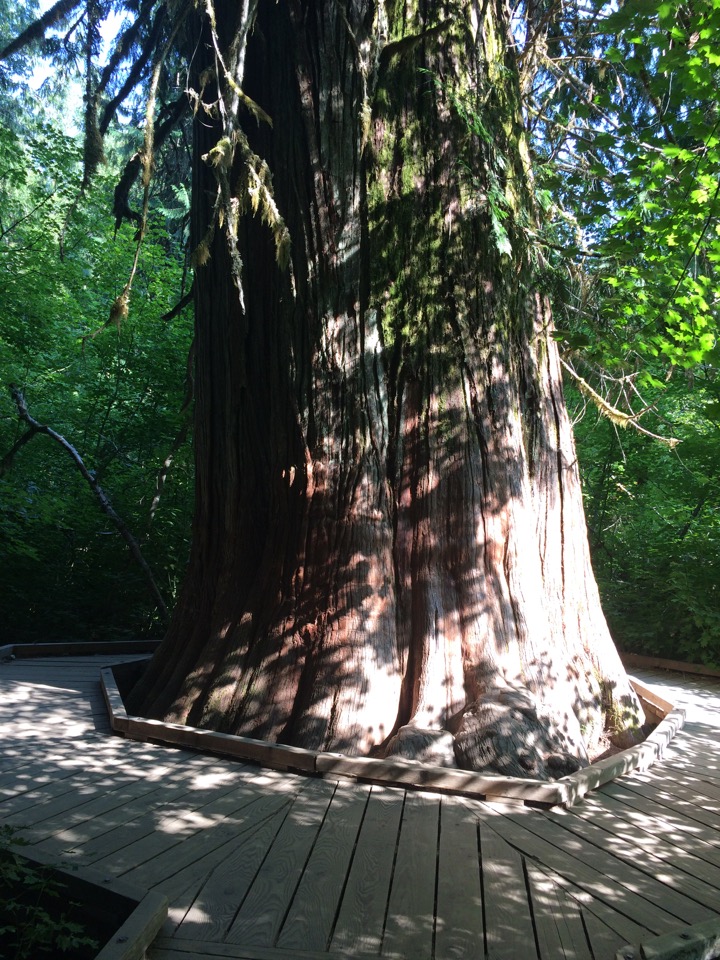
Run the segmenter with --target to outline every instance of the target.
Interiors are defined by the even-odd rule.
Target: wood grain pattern
[[[702,687],[684,677],[662,675],[658,698],[685,704],[689,718],[660,765],[610,783],[566,811],[538,812],[514,803],[486,803],[470,798],[358,783],[328,774],[323,780],[180,749],[124,740],[100,731],[98,672],[107,657],[0,662],[0,821],[20,827],[35,851],[73,863],[94,863],[106,877],[122,876],[137,889],[154,889],[170,900],[170,916],[148,960],[188,960],[191,956],[278,960],[384,957],[388,960],[485,960],[485,953],[510,960],[613,960],[619,949],[720,916],[720,846],[717,828],[720,810],[720,689]]]
[[[439,960],[482,960],[485,956],[481,875],[478,842],[478,820],[474,811],[445,799],[442,805],[439,843],[437,897],[435,924],[435,957]]]
[[[297,797],[263,864],[263,868],[237,913],[225,937],[225,942],[267,946],[273,946],[293,898],[335,792],[335,785],[322,780],[309,781],[308,785]]]
[[[430,960],[433,953],[434,914],[438,849],[440,798],[429,794],[416,793],[407,795],[401,822],[392,886],[390,892],[382,949],[382,955],[405,952],[419,960]]]
[[[527,892],[523,856],[494,831],[493,824],[480,823],[480,846],[486,931],[486,949],[488,960],[507,960],[511,957],[537,958],[534,928]]]
[[[377,954],[381,949],[387,906],[387,900],[392,881],[398,833],[404,804],[404,792],[388,788],[373,786],[354,858],[351,864],[335,929],[331,942],[331,949],[340,953],[356,951]]]
[[[277,941],[277,946],[290,951],[305,950],[324,951],[331,937],[336,914],[366,808],[370,790],[368,786],[339,783],[331,807],[323,824]]]
[[[526,869],[528,885],[531,901],[534,927],[540,957],[556,957],[560,960],[593,960],[593,956],[579,904],[570,897],[546,874],[533,865],[531,861],[526,861]]]

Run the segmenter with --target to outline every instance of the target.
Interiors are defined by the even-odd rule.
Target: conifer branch
[[[32,23],[17,37],[8,44],[0,53],[0,62],[8,58],[28,45],[44,38],[47,31],[70,14],[81,5],[82,0],[57,0],[59,1],[37,20]]]

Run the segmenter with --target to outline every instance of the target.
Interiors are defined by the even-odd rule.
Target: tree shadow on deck
[[[75,739],[37,737],[31,752],[23,735],[4,738],[0,771],[0,817],[20,827],[33,845],[70,863],[89,864],[143,888],[165,893],[171,901],[170,920],[164,932],[176,942],[212,941],[228,949],[281,949],[294,958],[301,949],[337,957],[349,954],[441,960],[445,958],[498,956],[610,960],[624,943],[635,943],[717,915],[708,903],[720,902],[720,849],[716,829],[720,788],[713,783],[717,769],[717,729],[694,722],[671,749],[668,763],[609,785],[569,811],[542,813],[510,804],[495,804],[374,785],[264,770],[251,765],[88,733]],[[50,698],[37,701],[37,722],[54,713]],[[0,689],[8,693],[14,674],[12,665],[0,671]],[[58,680],[57,690],[82,686]]]

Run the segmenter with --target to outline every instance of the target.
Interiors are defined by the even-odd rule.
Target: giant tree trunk
[[[463,12],[443,21],[444,3],[260,1],[254,29],[247,31],[255,3],[215,0],[217,34],[198,20],[196,85],[208,107],[197,109],[193,192],[196,268],[196,509],[190,566],[170,632],[133,695],[132,707],[149,715],[303,746],[379,755],[401,747],[400,727],[452,731],[459,765],[544,777],[582,763],[606,727],[616,732],[637,725],[638,708],[605,625],[590,564],[576,460],[547,302],[534,284],[532,183],[501,2],[463,3]],[[271,128],[230,82],[219,82],[213,44],[242,81],[243,91],[274,121]],[[291,242],[289,267],[277,264],[287,243]]]

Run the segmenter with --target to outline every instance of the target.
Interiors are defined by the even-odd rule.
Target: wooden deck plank
[[[147,779],[144,784],[148,789],[132,784],[118,795],[124,801],[116,805],[112,800],[106,810],[101,798],[96,798],[100,807],[99,811],[91,810],[86,820],[82,815],[84,811],[80,808],[76,820],[57,833],[55,823],[49,822],[50,828],[42,831],[40,827],[28,830],[28,837],[42,849],[68,852],[77,857],[79,862],[95,862],[114,850],[119,849],[128,838],[136,836],[139,828],[153,828],[154,817],[160,817],[159,811],[194,794],[187,769],[183,766],[161,779]],[[152,772],[153,778],[157,778],[159,768],[153,767]]]
[[[622,787],[618,783],[610,785],[609,795],[616,796],[618,789],[622,788],[628,790],[640,797],[646,810],[660,810],[667,815],[671,815],[687,824],[688,828],[711,837],[717,830],[718,816],[705,810],[700,806],[680,796],[674,796],[670,790],[660,787],[653,783],[646,783],[637,778],[629,778],[622,781]]]
[[[609,843],[605,831],[586,821],[570,816],[564,817],[548,812],[536,817],[524,818],[520,815],[511,815],[510,819],[552,845],[556,851],[575,857],[596,874],[642,897],[647,902],[642,907],[643,913],[670,927],[678,922],[695,923],[708,919],[712,911],[674,889],[669,882],[669,874],[665,873],[662,884],[656,880],[643,852],[634,845],[615,839]],[[661,922],[660,913],[665,915]]]
[[[40,803],[33,806],[29,809],[25,806],[17,812],[3,818],[5,823],[13,825],[26,823],[28,816],[32,816],[33,834],[36,838],[42,834],[49,835],[57,828],[58,819],[65,820],[79,812],[81,816],[83,806],[102,795],[107,796],[122,789],[125,785],[132,782],[131,778],[120,775],[105,776],[98,773],[90,777],[85,777],[80,784],[70,779],[61,782],[70,785],[70,789],[56,796],[49,796]]]
[[[158,761],[162,756],[155,758],[142,755],[127,764],[128,775],[132,778],[128,784],[103,796],[97,796],[89,803],[66,815],[64,824],[54,819],[47,820],[27,832],[28,838],[42,848],[50,849],[61,849],[69,844],[76,847],[76,853],[80,853],[83,846],[109,832],[192,792],[188,771],[185,765],[161,765]],[[193,765],[190,777],[202,776],[203,772]]]
[[[49,853],[56,853],[71,857],[79,864],[88,866],[95,865],[119,875],[120,870],[114,870],[114,855],[139,838],[151,835],[155,828],[155,816],[159,819],[162,812],[173,799],[180,800],[188,795],[186,787],[178,785],[170,790],[156,790],[136,797],[126,804],[114,808],[108,812],[83,823],[82,828],[47,835],[35,843],[38,848]],[[104,861],[108,863],[107,867],[98,866]]]
[[[51,803],[55,803],[64,791],[77,793],[78,806],[101,789],[106,780],[108,788],[115,789],[137,777],[146,776],[154,766],[147,762],[139,764],[111,749],[107,738],[95,744],[67,744],[62,750],[53,750],[34,760],[32,764],[4,773],[0,779],[0,813],[9,821],[31,806],[38,806],[33,815],[35,824],[54,815]]]
[[[706,905],[711,897],[707,882],[677,868],[677,851],[663,860],[659,855],[659,844],[652,849],[650,844],[638,844],[637,831],[624,831],[612,830],[584,815],[583,819],[549,811],[544,814],[545,818],[565,830],[601,849],[611,849],[614,857],[630,865],[634,872],[644,874],[653,881],[654,894],[644,891],[645,896],[691,923],[709,919]],[[656,878],[662,873],[662,886],[658,886]],[[720,908],[720,890],[714,898]]]
[[[234,845],[231,852],[206,876],[176,933],[176,937],[217,942],[223,941],[260,868],[292,808],[292,799],[288,798],[282,805],[276,806],[272,813],[254,823],[253,829],[241,838],[241,842]]]
[[[700,759],[693,763],[681,750],[676,753],[666,755],[662,767],[670,774],[674,773],[705,783],[716,788],[720,787],[720,765],[713,769]]]
[[[125,809],[128,805],[147,797],[154,792],[162,789],[162,785],[156,781],[140,776],[137,771],[129,772],[127,777],[116,779],[111,790],[99,793],[95,790],[70,809],[35,822],[32,828],[26,831],[26,838],[32,842],[41,843],[55,836],[60,841],[76,841],[83,837],[89,840],[89,835],[85,833],[86,825],[112,814],[120,808]],[[169,778],[173,767],[164,767],[164,771]],[[81,794],[86,785],[83,783],[80,787]]]
[[[508,844],[494,829],[494,822],[480,822],[480,847],[485,924],[486,954],[489,960],[505,960],[509,957],[536,957],[535,937],[522,855]]]
[[[720,786],[720,764],[716,764],[713,770],[708,763],[704,763],[700,760],[696,763],[692,763],[688,761],[687,757],[681,759],[676,762],[671,756],[667,761],[666,769],[668,773],[676,773],[679,777],[683,777],[690,780],[694,780],[701,784],[705,783],[716,788]]]
[[[492,821],[493,829],[514,846],[546,867],[553,873],[572,882],[575,886],[589,894],[592,899],[603,902],[614,910],[628,918],[632,918],[632,928],[639,924],[652,934],[667,932],[682,921],[646,899],[634,889],[634,876],[625,876],[625,885],[618,880],[610,854],[599,863],[597,857],[592,857],[589,864],[584,856],[585,846],[579,842],[573,844],[574,852],[555,846],[556,836],[552,841],[545,836],[539,836],[530,827],[534,817],[528,817],[527,826],[518,823],[514,818],[501,815]],[[631,941],[632,933],[627,941]]]
[[[548,879],[562,894],[567,900],[575,903],[579,906],[583,924],[595,960],[606,957],[610,960],[615,960],[615,953],[619,946],[629,942],[639,942],[643,939],[653,935],[649,930],[623,912],[625,905],[621,903],[617,905],[620,909],[597,896],[595,891],[588,891],[539,861],[533,861],[533,868],[547,875]],[[599,943],[591,932],[591,927],[595,927]],[[607,947],[613,945],[611,950]]]
[[[686,765],[673,764],[670,760],[663,764],[662,776],[657,775],[651,778],[653,782],[666,783],[673,789],[676,785],[691,791],[698,802],[716,810],[720,802],[720,776],[714,777],[708,770],[706,765],[690,768]]]
[[[51,783],[73,778],[80,768],[80,764],[74,769],[68,764],[63,771],[57,764],[58,757],[43,755],[35,758],[25,764],[6,770],[0,776],[0,812],[9,799],[37,790]]]
[[[373,785],[354,858],[351,865],[330,947],[341,954],[355,952],[380,953],[387,907],[387,900],[392,878],[398,834],[404,801],[405,791]]]
[[[581,912],[588,939],[591,944],[594,958],[605,957],[615,960],[617,953],[628,941],[625,937],[620,935],[614,927],[603,921],[595,912],[586,909]]]
[[[234,791],[223,798],[228,802],[223,810],[215,808],[213,816],[221,817],[211,830],[200,830],[181,842],[128,871],[124,875],[125,880],[151,887],[158,885],[191,867],[198,873],[197,866],[201,861],[206,864],[210,863],[215,850],[236,841],[261,820],[293,801],[294,794],[287,792],[267,794],[257,788],[244,791]]]
[[[404,952],[418,960],[430,960],[433,952],[434,918],[440,808],[440,798],[437,794],[409,793],[406,800],[401,821],[399,838],[381,953],[383,955]]]
[[[256,836],[270,821],[274,821],[273,831],[279,830],[280,817],[287,814],[294,799],[293,795],[261,795],[253,805],[252,816],[246,824],[229,829],[227,825],[212,832],[212,838],[208,841],[205,834],[199,835],[207,841],[202,849],[194,859],[182,866],[182,856],[177,859],[179,870],[152,883],[153,887],[161,890],[168,897],[171,907],[170,918],[176,929],[184,922],[195,902],[203,893],[203,888],[207,885],[217,884],[225,862],[237,862],[244,856],[240,849],[250,841],[251,856]],[[192,843],[191,839],[180,847],[179,853],[183,854],[186,845]],[[203,895],[209,898],[213,892],[209,886]],[[244,865],[249,861],[246,849]],[[236,874],[231,880],[238,882]],[[149,876],[147,881],[152,882],[154,878]],[[125,879],[131,879],[132,874],[128,874]],[[215,838],[219,833],[219,843]],[[194,922],[191,916],[188,922]],[[217,870],[217,877],[212,876]],[[187,930],[183,935],[188,937]]]
[[[62,771],[57,771],[54,776],[38,785],[33,784],[30,789],[23,789],[4,797],[0,801],[0,813],[4,822],[10,824],[19,823],[34,822],[36,816],[42,818],[44,806],[64,797],[73,796],[76,788],[76,778],[77,771],[69,767]]]
[[[720,814],[720,787],[714,786],[711,782],[690,774],[670,768],[659,770],[652,770],[648,772],[636,772],[631,778],[633,782],[649,785],[657,791],[664,791],[693,805],[700,806],[716,815]]]
[[[370,786],[341,782],[338,787],[287,915],[277,941],[277,946],[289,951],[305,950],[324,951],[331,938],[336,914],[368,801]]]
[[[717,830],[707,825],[686,817],[674,808],[658,802],[653,803],[624,784],[612,784],[606,795],[621,802],[631,809],[636,810],[640,817],[654,818],[660,822],[663,834],[674,831],[686,837],[686,845],[694,844],[701,840],[705,845],[700,857],[720,865]]]
[[[107,861],[114,874],[119,876],[150,861],[199,831],[212,828],[215,824],[215,810],[220,807],[224,798],[237,790],[237,783],[230,781],[222,785],[210,786],[201,790],[193,791],[183,784],[183,793],[171,804],[165,803],[150,816],[145,814],[116,831],[114,835],[106,835],[84,846],[82,856],[83,862],[99,863]]]
[[[138,887],[148,885],[168,895],[174,905],[160,948],[179,960],[193,955],[278,960],[377,956],[435,960],[484,959],[484,926],[477,835],[479,822],[488,854],[496,834],[498,853],[487,862],[485,910],[498,931],[517,918],[495,905],[506,885],[534,923],[530,934],[498,936],[498,955],[517,960],[540,955],[541,960],[610,960],[620,946],[684,927],[702,910],[704,917],[720,915],[720,685],[700,690],[697,678],[661,678],[661,697],[687,703],[689,723],[667,749],[663,764],[610,785],[567,812],[547,814],[453,797],[427,799],[398,787],[372,788],[346,781],[323,811],[293,798],[321,781],[275,772],[264,781],[257,767],[103,735],[97,678],[100,667],[117,657],[0,663],[0,792],[0,817],[18,815],[35,847],[81,861],[87,856],[110,875],[122,873]],[[258,944],[219,942],[237,917],[244,936]],[[294,824],[289,817],[304,810],[307,819]]]
[[[443,798],[441,809],[441,823],[439,844],[437,894],[435,926],[435,960],[484,960],[485,954],[482,893],[477,815],[464,805],[458,803],[452,798]]]
[[[560,960],[594,960],[579,904],[570,898],[543,872],[527,860],[525,864],[532,911],[533,923],[538,946],[538,953],[541,958],[551,958],[556,957]]]
[[[282,949],[235,945],[202,941],[181,941],[162,936],[156,941],[157,945],[150,948],[148,955],[149,960],[188,960],[192,957],[204,960],[211,958],[222,958],[222,960],[347,960],[347,957],[334,953],[297,950],[290,955]]]
[[[640,814],[632,808],[611,797],[604,797],[602,802],[587,799],[582,823],[595,823],[603,827],[606,831],[634,844],[642,849],[645,855],[654,859],[650,862],[664,861],[682,873],[679,879],[684,889],[693,889],[694,883],[688,888],[684,886],[686,877],[695,878],[703,884],[720,889],[720,850],[701,840],[697,840],[670,827],[664,819],[657,818],[645,813]],[[657,872],[663,868],[658,865]]]
[[[297,797],[250,891],[243,901],[225,937],[225,942],[247,945],[273,946],[286,916],[335,792],[335,783],[320,780],[309,782],[307,786]]]

